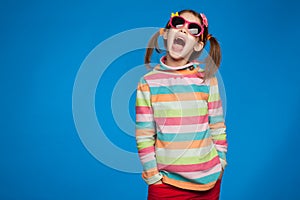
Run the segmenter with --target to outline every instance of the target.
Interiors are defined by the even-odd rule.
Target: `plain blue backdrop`
[[[107,167],[92,156],[82,144],[74,124],[72,112],[72,91],[77,72],[86,56],[101,42],[118,33],[135,28],[164,26],[171,13],[182,9],[191,8],[206,14],[210,24],[210,32],[220,40],[223,53],[223,58],[220,72],[226,88],[227,102],[226,120],[229,146],[228,157],[228,167],[223,177],[221,200],[284,199],[300,199],[298,188],[300,184],[300,164],[298,151],[300,138],[299,123],[300,118],[299,55],[299,2],[295,0],[285,1],[281,0],[247,1],[229,0],[225,1],[167,0],[139,1],[135,0],[119,1],[115,0],[109,1],[10,1],[6,0],[0,2],[0,29],[1,97],[0,184],[0,199],[132,199],[141,200],[146,198],[146,185],[138,174],[121,172]],[[136,52],[128,55],[124,64],[108,68],[98,86],[96,97],[99,120],[106,130],[112,130],[113,134],[108,136],[115,144],[129,151],[136,152],[134,138],[124,134],[117,126],[112,117],[109,103],[112,87],[121,76],[132,67],[143,62],[143,52]],[[134,97],[128,109],[133,112]]]

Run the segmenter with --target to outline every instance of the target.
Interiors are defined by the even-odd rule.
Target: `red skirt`
[[[200,200],[218,200],[219,198],[220,193],[221,179],[219,179],[216,183],[216,184],[212,189],[205,191],[199,191],[187,190],[179,188],[166,184],[162,184],[152,185],[148,186],[148,200]]]

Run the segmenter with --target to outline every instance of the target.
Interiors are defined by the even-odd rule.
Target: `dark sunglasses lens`
[[[178,28],[182,28],[180,27],[184,26],[185,21],[183,18],[179,17],[176,17],[176,16],[172,18],[171,23],[173,27]]]
[[[194,35],[198,35],[201,31],[201,28],[198,24],[194,23],[190,23],[188,27],[190,33]]]

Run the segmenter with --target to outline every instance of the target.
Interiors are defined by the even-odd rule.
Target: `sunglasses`
[[[204,29],[203,25],[200,24],[195,22],[190,22],[184,19],[183,17],[179,16],[172,16],[169,23],[172,28],[179,29],[183,28],[186,23],[187,25],[189,34],[196,37],[200,36],[204,31]]]

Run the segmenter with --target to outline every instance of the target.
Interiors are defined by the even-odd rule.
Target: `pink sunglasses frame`
[[[182,28],[177,28],[173,26],[171,22],[173,18],[178,17],[176,18],[180,18],[184,20],[184,22],[183,27],[186,23],[189,27],[189,24],[196,24],[200,26],[201,28],[201,32],[196,35],[192,34],[187,28],[189,34],[195,37],[197,37],[201,35],[202,33],[203,35],[204,30],[204,26],[202,24],[195,22],[190,22],[182,17],[180,16],[174,16],[170,18],[169,23],[170,26],[175,29],[180,29]]]

